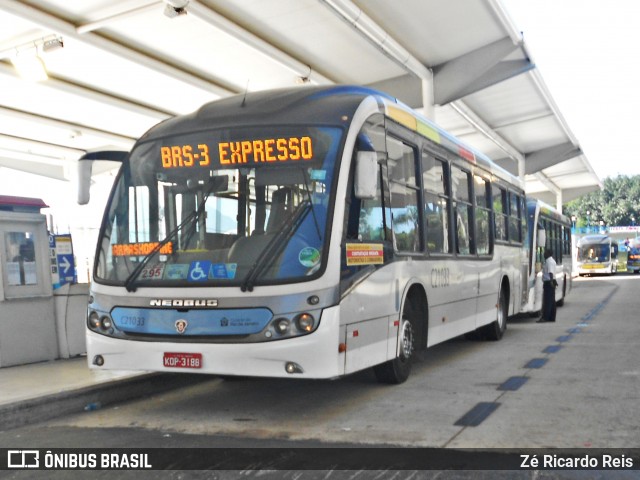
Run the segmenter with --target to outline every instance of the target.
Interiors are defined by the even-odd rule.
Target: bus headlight
[[[103,316],[100,320],[100,325],[102,329],[106,331],[112,328],[113,324],[111,318],[108,316]]]
[[[288,313],[276,314],[263,335],[268,339],[277,340],[281,340],[304,335],[311,333],[318,327],[319,321],[315,319],[321,315],[321,309],[312,313],[307,312],[297,313]]]
[[[277,333],[283,335],[287,333],[289,329],[290,325],[290,321],[288,319],[284,318],[279,318],[281,319],[277,319],[274,323],[274,327]]]
[[[89,327],[95,329],[99,329],[101,325],[100,319],[98,313],[94,311],[91,311],[88,318]]]
[[[307,313],[300,313],[296,318],[295,322],[298,329],[302,332],[312,332],[314,325],[314,318],[311,314]]]

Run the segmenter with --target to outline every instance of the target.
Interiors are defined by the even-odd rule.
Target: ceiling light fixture
[[[43,39],[42,48],[43,52],[50,52],[64,47],[63,39],[60,37],[55,37],[47,39]]]
[[[11,61],[19,75],[24,79],[29,81],[36,82],[47,80],[48,76],[45,66],[36,49],[33,49],[33,53],[28,51],[17,53],[11,60]]]
[[[20,76],[24,79],[35,82],[43,81],[49,78],[43,60],[39,53],[48,53],[64,46],[62,38],[56,35],[51,36],[40,38],[30,42],[19,45],[0,51],[0,59],[9,59]]]
[[[309,70],[307,74],[305,75],[301,75],[296,78],[296,83],[301,84],[309,84],[311,81],[311,77],[312,71],[311,66],[307,66]]]
[[[164,15],[170,18],[174,18],[181,15],[185,15],[187,12],[186,7],[190,0],[165,0]]]

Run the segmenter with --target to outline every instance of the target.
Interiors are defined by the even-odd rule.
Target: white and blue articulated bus
[[[562,306],[572,287],[572,273],[573,263],[571,229],[571,220],[554,208],[539,200],[529,199],[527,203],[528,219],[528,240],[527,245],[529,246],[528,281],[527,295],[523,300],[523,311],[538,314],[542,308],[543,287],[542,276],[542,269],[544,261],[544,250],[549,248],[556,263],[554,278],[559,284],[555,291],[555,298],[558,306]]]
[[[148,131],[124,158],[106,209],[97,245],[87,324],[88,359],[91,368],[191,372],[230,375],[327,379],[373,367],[380,382],[401,383],[408,377],[415,352],[465,333],[476,332],[487,339],[500,340],[507,326],[507,316],[520,312],[526,295],[529,263],[524,183],[384,93],[359,87],[337,86],[296,88],[243,94],[207,104],[195,113],[166,120]],[[86,165],[100,154],[91,154],[79,164]]]

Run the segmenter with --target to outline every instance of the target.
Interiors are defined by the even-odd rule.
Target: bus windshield
[[[577,257],[581,262],[586,263],[592,263],[608,261],[610,260],[610,256],[611,250],[609,244],[585,244],[587,245],[580,246],[577,253]]]
[[[342,129],[326,127],[274,127],[219,129],[171,136],[139,143],[134,149],[119,176],[102,230],[94,277],[100,282],[125,286],[132,291],[139,285],[168,286],[212,286],[235,285],[251,290],[253,285],[308,280],[322,274],[327,250],[329,209]]]

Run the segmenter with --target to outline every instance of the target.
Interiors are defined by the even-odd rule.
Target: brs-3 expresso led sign
[[[312,160],[314,155],[313,141],[310,136],[302,136],[298,137],[253,139],[237,141],[219,142],[215,148],[211,149],[208,144],[202,143],[195,145],[169,145],[160,147],[160,153],[163,169],[200,166],[205,167],[211,164],[210,151],[218,151],[217,161],[220,166],[229,165],[274,162],[278,163],[303,160]]]

